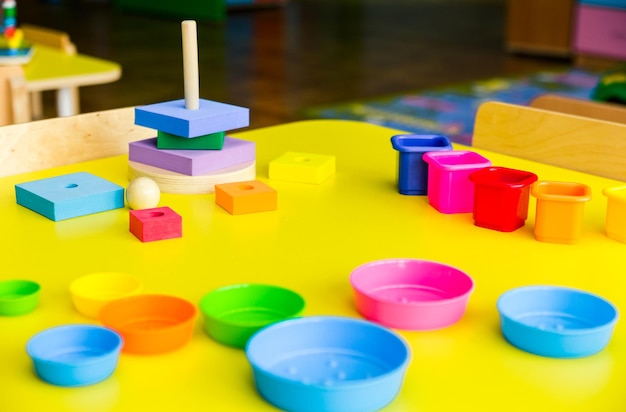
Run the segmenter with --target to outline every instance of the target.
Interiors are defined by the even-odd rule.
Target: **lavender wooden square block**
[[[129,160],[135,162],[142,163],[175,172],[191,176],[201,175],[224,168],[251,161],[256,159],[256,146],[254,142],[247,141],[226,136],[222,150],[158,150],[157,145],[157,137],[129,143]]]
[[[235,129],[249,126],[249,109],[242,107],[203,99],[199,99],[199,110],[190,110],[185,108],[185,99],[171,101],[142,106],[135,108],[135,124],[183,137],[192,138],[218,132],[229,131]]]

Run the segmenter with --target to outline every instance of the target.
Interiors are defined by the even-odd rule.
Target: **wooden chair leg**
[[[42,95],[40,91],[35,91],[30,93],[31,113],[33,120],[38,120],[43,119],[44,115],[43,114],[43,110]]]
[[[26,86],[26,82],[23,76],[14,76],[9,79],[10,86],[12,91],[12,101],[13,123],[25,123],[32,120],[31,115],[29,98]]]

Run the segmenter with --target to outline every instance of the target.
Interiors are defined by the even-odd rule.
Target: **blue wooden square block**
[[[118,185],[86,172],[81,172],[38,180],[15,185],[16,200],[18,204],[34,211],[54,221],[58,221],[71,218],[100,212],[124,207],[124,188]]]
[[[147,105],[135,108],[135,124],[183,137],[192,138],[218,132],[222,132],[249,126],[249,109],[232,105],[203,99],[199,99],[199,110],[190,110],[185,108],[185,99]]]

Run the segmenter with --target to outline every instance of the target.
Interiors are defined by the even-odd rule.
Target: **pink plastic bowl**
[[[436,262],[413,259],[388,259],[368,263],[355,268],[349,278],[354,291],[356,309],[366,318],[392,328],[411,330],[431,330],[446,327],[455,323],[464,315],[468,301],[474,287],[472,278],[459,269]]]

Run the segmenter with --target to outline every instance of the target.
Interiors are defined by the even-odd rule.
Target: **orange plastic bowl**
[[[121,334],[124,340],[123,352],[138,354],[156,354],[176,350],[183,346],[191,339],[198,313],[196,306],[184,299],[167,295],[150,295],[146,294],[124,298],[111,302],[102,308],[100,315],[100,319],[103,324]]]

